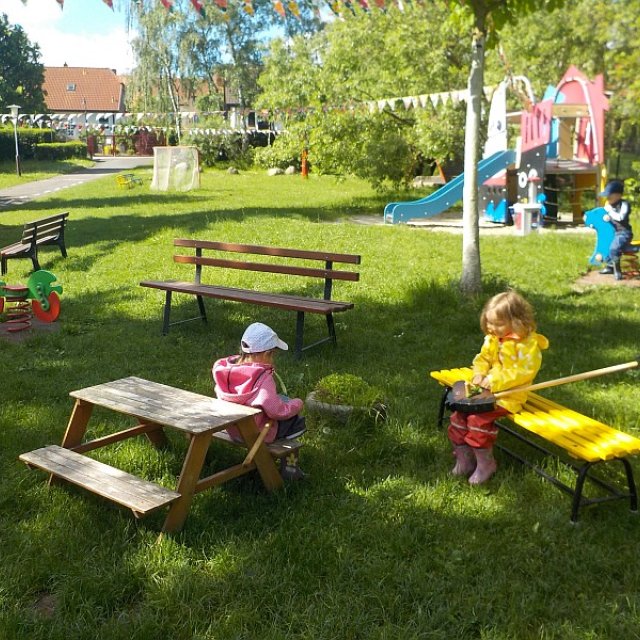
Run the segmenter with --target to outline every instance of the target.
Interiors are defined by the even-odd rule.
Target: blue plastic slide
[[[464,172],[427,197],[413,201],[394,203],[390,203],[384,208],[384,222],[393,224],[415,219],[432,217],[446,210],[462,198],[464,181]],[[515,160],[516,154],[514,150],[499,151],[478,163],[478,187],[502,170],[510,166]]]

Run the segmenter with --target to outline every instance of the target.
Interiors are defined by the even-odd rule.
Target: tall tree
[[[30,42],[22,28],[17,25],[11,25],[6,14],[0,14],[0,108],[6,110],[7,105],[20,104],[22,112],[29,113],[41,112],[45,110],[45,103],[42,88],[44,77],[44,66],[39,62],[40,52],[38,45]]]
[[[465,150],[463,200],[463,238],[461,290],[468,295],[478,294],[482,289],[479,233],[479,213],[478,209],[477,168],[480,146],[481,103],[484,81],[485,51],[489,35],[497,35],[502,27],[509,21],[515,22],[524,15],[535,10],[551,10],[562,5],[565,0],[458,0],[459,4],[464,6],[473,13],[473,27],[471,41],[471,60],[468,81],[468,92],[465,132]]]

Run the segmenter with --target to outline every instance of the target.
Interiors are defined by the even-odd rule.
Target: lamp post
[[[21,176],[20,158],[19,154],[18,135],[17,131],[18,119],[19,111],[21,107],[18,105],[9,105],[9,109],[13,120],[14,130],[15,143],[15,147],[16,171],[18,176]]]

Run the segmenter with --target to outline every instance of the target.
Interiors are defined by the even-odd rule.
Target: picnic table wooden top
[[[166,385],[132,376],[70,392],[71,397],[85,402],[131,416],[177,429],[190,434],[213,433],[226,429],[229,425],[260,413],[259,409],[231,403]]]

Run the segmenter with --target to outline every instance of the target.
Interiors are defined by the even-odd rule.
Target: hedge
[[[35,145],[35,160],[64,160],[72,158],[86,158],[88,154],[87,145],[85,142],[75,141],[70,142],[58,143],[43,143]]]
[[[34,128],[18,127],[18,140],[19,152],[22,159],[34,159],[36,156],[36,145],[44,143],[51,143],[54,138],[54,134],[52,130],[47,128]],[[0,161],[11,160],[15,158],[15,142],[13,125],[10,126],[0,127]]]

